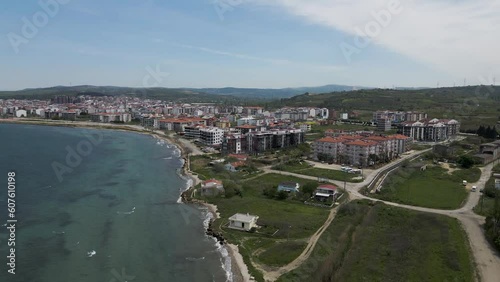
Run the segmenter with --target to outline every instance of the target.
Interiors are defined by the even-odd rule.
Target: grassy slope
[[[430,167],[425,171],[406,169],[398,169],[388,177],[384,183],[380,194],[377,194],[376,197],[381,199],[413,205],[433,208],[448,209],[454,209],[459,208],[467,197],[467,193],[462,184],[462,178],[452,175],[447,174],[444,169],[437,167]]]
[[[320,168],[315,168],[311,166],[304,162],[305,163],[297,163],[291,164],[291,163],[284,165],[273,167],[273,169],[311,176],[335,180],[351,182],[361,182],[361,180],[354,180],[352,179],[358,177],[362,175],[356,174],[352,174],[337,170],[333,170]]]
[[[474,270],[466,236],[457,221],[451,218],[401,209],[381,204],[372,206],[364,202],[353,202],[342,208],[333,223],[328,227],[315,248],[311,257],[301,266],[295,270],[281,277],[279,281],[473,281]]]
[[[284,265],[292,261],[301,253],[305,246],[305,240],[313,234],[326,220],[329,210],[327,209],[304,205],[301,201],[290,199],[281,201],[267,198],[262,194],[265,188],[277,186],[282,181],[295,181],[303,185],[307,181],[293,177],[274,174],[266,174],[247,180],[243,180],[239,182],[242,188],[242,197],[237,195],[229,199],[221,197],[209,198],[204,199],[211,203],[217,205],[221,218],[214,221],[214,228],[221,230],[226,239],[231,243],[239,245],[239,249],[252,275],[259,281],[263,280],[262,274],[251,264],[251,259],[263,264],[273,266],[279,266]],[[259,224],[267,226],[259,229],[258,233],[251,233],[233,230],[219,227],[228,222],[228,218],[236,213],[249,213],[259,216]],[[257,250],[261,253],[256,254]]]

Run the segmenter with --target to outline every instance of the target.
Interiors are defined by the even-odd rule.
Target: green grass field
[[[469,169],[464,169],[456,170],[451,174],[459,179],[460,179],[468,181],[470,183],[478,182],[481,176],[481,170],[478,168],[471,168]]]
[[[286,241],[279,243],[275,244],[271,247],[262,253],[257,256],[257,260],[262,263],[266,265],[273,266],[283,266],[291,262],[300,255],[307,245],[307,243],[303,241]]]
[[[245,171],[232,172],[226,171],[222,166],[218,172],[213,166],[209,165],[212,159],[217,159],[222,157],[219,156],[202,155],[200,156],[190,156],[190,166],[191,170],[197,174],[201,180],[209,179],[213,178],[221,180],[240,180],[248,178],[255,177],[259,173],[249,173]]]
[[[273,167],[273,169],[305,175],[334,180],[350,182],[360,182],[363,180],[357,178],[362,175],[356,174],[352,174],[337,170],[333,170],[321,168],[315,168],[304,162],[300,163],[289,163],[285,165],[280,165]]]
[[[442,281],[474,281],[474,268],[467,238],[458,221],[452,218],[402,209],[381,204],[374,204],[363,201],[355,201],[341,207],[336,217],[330,226],[324,232],[310,257],[298,268],[282,276],[278,281]]]
[[[300,201],[290,198],[286,200],[281,200],[270,199],[264,196],[263,192],[266,188],[275,187],[280,183],[286,181],[295,181],[302,185],[308,181],[298,178],[276,174],[266,174],[250,179],[241,181],[242,192],[241,196],[235,196],[229,199],[224,197],[204,198],[208,202],[217,205],[221,218],[213,221],[213,227],[221,231],[224,236],[229,242],[240,246],[240,251],[253,276],[260,281],[262,276],[251,263],[251,258],[261,264],[269,266],[281,266],[294,260],[302,251],[305,246],[306,239],[316,232],[326,220],[330,211],[329,209],[305,205]],[[236,213],[248,213],[259,216],[259,225],[263,226],[254,233],[244,232],[222,227],[228,222],[228,218]]]
[[[426,171],[421,171],[416,168],[400,168],[387,177],[383,184],[380,194],[376,194],[375,197],[380,199],[418,206],[443,209],[457,209],[463,204],[467,197],[467,192],[462,183],[462,177],[448,174],[445,169],[438,167],[429,167]]]
[[[494,210],[495,200],[495,198],[491,197],[489,197],[483,193],[478,203],[474,208],[474,212],[479,215],[488,216],[492,214]],[[494,184],[495,179],[494,177],[490,177],[488,181],[486,182],[485,187],[480,187],[480,189],[494,189],[495,183]],[[493,172],[497,172],[500,168],[499,166],[496,166],[493,170]]]

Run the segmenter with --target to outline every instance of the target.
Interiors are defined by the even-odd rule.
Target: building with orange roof
[[[317,160],[322,160],[330,162],[354,165],[363,167],[372,165],[378,161],[389,161],[397,157],[401,154],[409,150],[412,139],[402,135],[392,135],[388,136],[376,135],[341,135],[337,137],[326,137],[316,140],[313,145],[314,157]]]

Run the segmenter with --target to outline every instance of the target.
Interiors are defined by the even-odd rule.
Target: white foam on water
[[[216,242],[218,249],[217,249],[221,255],[222,256],[221,261],[222,269],[225,271],[226,275],[226,281],[229,282],[233,282],[232,263],[232,261],[228,251],[226,247]]]
[[[186,260],[194,262],[195,261],[200,261],[205,259],[205,257],[196,258],[192,257],[186,257]]]
[[[205,229],[208,229],[210,221],[214,218],[213,214],[210,212],[209,212],[208,208],[204,208],[203,211],[204,209],[205,218],[203,220],[203,225]]]
[[[179,188],[179,197],[177,201],[177,203],[181,204],[182,203],[182,196],[181,198],[182,193],[186,191],[190,188],[191,188],[193,184],[193,180],[190,178],[183,175],[179,173],[180,177],[186,181],[186,184],[184,188]]]
[[[218,252],[221,256],[221,266],[224,271],[225,271],[226,277],[226,282],[233,282],[232,263],[231,257],[227,249],[224,245],[221,245],[215,237],[206,235],[208,237],[214,241],[215,242],[216,252]],[[209,208],[205,208],[201,209],[203,210],[202,214],[204,215],[203,222],[205,229],[208,229],[210,221],[214,218],[214,215],[207,209]]]
[[[128,212],[119,212],[118,210],[117,214],[124,214],[129,215],[135,212],[136,207],[132,207],[134,208],[130,211]]]

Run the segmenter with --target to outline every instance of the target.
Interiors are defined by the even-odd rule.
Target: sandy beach
[[[154,131],[148,130],[138,125],[114,124],[106,124],[90,122],[68,121],[61,121],[14,118],[12,119],[0,119],[0,123],[30,124],[33,125],[58,126],[76,127],[125,131],[150,135],[156,138],[160,138],[166,142],[175,145],[181,152],[181,156],[185,161],[182,171],[182,174],[192,180],[192,188],[201,182],[197,175],[193,175],[189,168],[189,159],[186,152],[193,155],[197,155],[204,154],[196,146],[187,140],[176,138],[172,135],[168,135],[161,131]],[[248,269],[236,245],[226,244],[226,248],[231,258],[233,278],[233,282],[244,282],[251,281]],[[220,218],[220,214],[216,211],[218,206],[206,203],[198,203],[208,208],[208,209],[214,216],[214,218]]]

